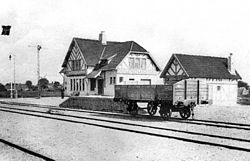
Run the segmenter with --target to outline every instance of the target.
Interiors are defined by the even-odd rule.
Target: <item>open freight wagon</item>
[[[172,112],[179,112],[181,117],[185,119],[189,118],[196,104],[197,96],[198,92],[187,92],[187,85],[184,81],[184,85],[180,87],[180,82],[177,87],[176,85],[115,85],[115,94],[114,101],[118,102],[122,102],[127,104],[127,108],[128,112],[134,115],[138,113],[139,108],[137,104],[139,102],[147,102],[147,110],[150,116],[155,115],[159,107],[159,112],[162,118],[168,120],[171,116]]]

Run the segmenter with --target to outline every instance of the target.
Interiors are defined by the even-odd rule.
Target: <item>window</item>
[[[217,86],[217,91],[220,91],[221,90],[221,86]]]
[[[133,58],[135,57],[130,57],[129,60],[129,68],[132,69],[137,69],[146,70],[146,58],[141,58],[137,57]]]
[[[83,92],[85,88],[84,84],[85,86],[84,82],[84,79],[82,79],[82,90]]]
[[[147,85],[151,85],[151,79],[141,79],[141,83]]]
[[[96,86],[96,79],[92,78],[91,80],[90,78],[90,90],[93,91],[95,90]]]
[[[119,81],[120,83],[123,82],[123,77],[119,77]]]
[[[136,69],[140,69],[140,58],[136,58],[134,64],[134,68]]]
[[[71,62],[72,66],[72,69],[73,71],[78,70],[80,70],[81,66],[81,60],[72,60],[72,64]]]
[[[110,77],[110,85],[115,84],[116,84],[116,77]]]
[[[130,78],[129,77],[129,81],[134,81],[136,79]]]
[[[73,89],[75,92],[75,83],[76,83],[74,78],[73,81]]]
[[[146,69],[146,58],[142,58],[141,61],[141,69],[144,70]]]
[[[114,83],[113,82],[113,77],[110,77],[110,84]]]
[[[71,92],[73,89],[73,81],[74,80],[70,79],[70,88]]]
[[[129,58],[129,68],[133,69],[134,67],[134,58]]]
[[[77,78],[76,80],[76,91],[80,90],[79,89],[79,83]]]
[[[79,79],[79,91],[83,90],[82,89],[82,79]]]

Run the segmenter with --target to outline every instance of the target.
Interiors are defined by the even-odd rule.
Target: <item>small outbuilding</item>
[[[232,60],[232,54],[227,58],[207,56],[203,56],[180,54],[173,54],[166,66],[162,72],[160,77],[164,79],[164,84],[174,84],[174,98],[177,99],[173,101],[188,99],[195,99],[197,104],[203,103],[207,103],[217,105],[229,105],[236,104],[237,100],[238,82],[241,78],[235,68],[234,64]]]

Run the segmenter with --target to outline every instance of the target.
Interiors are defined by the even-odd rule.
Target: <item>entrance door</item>
[[[98,95],[103,95],[103,79],[98,79]]]

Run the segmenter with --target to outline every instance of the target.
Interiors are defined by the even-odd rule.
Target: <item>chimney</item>
[[[99,40],[102,44],[103,45],[107,45],[106,36],[104,31],[101,31],[100,35],[99,33]]]
[[[235,75],[235,70],[233,62],[232,57],[233,54],[231,52],[228,58],[228,71],[233,75]]]

